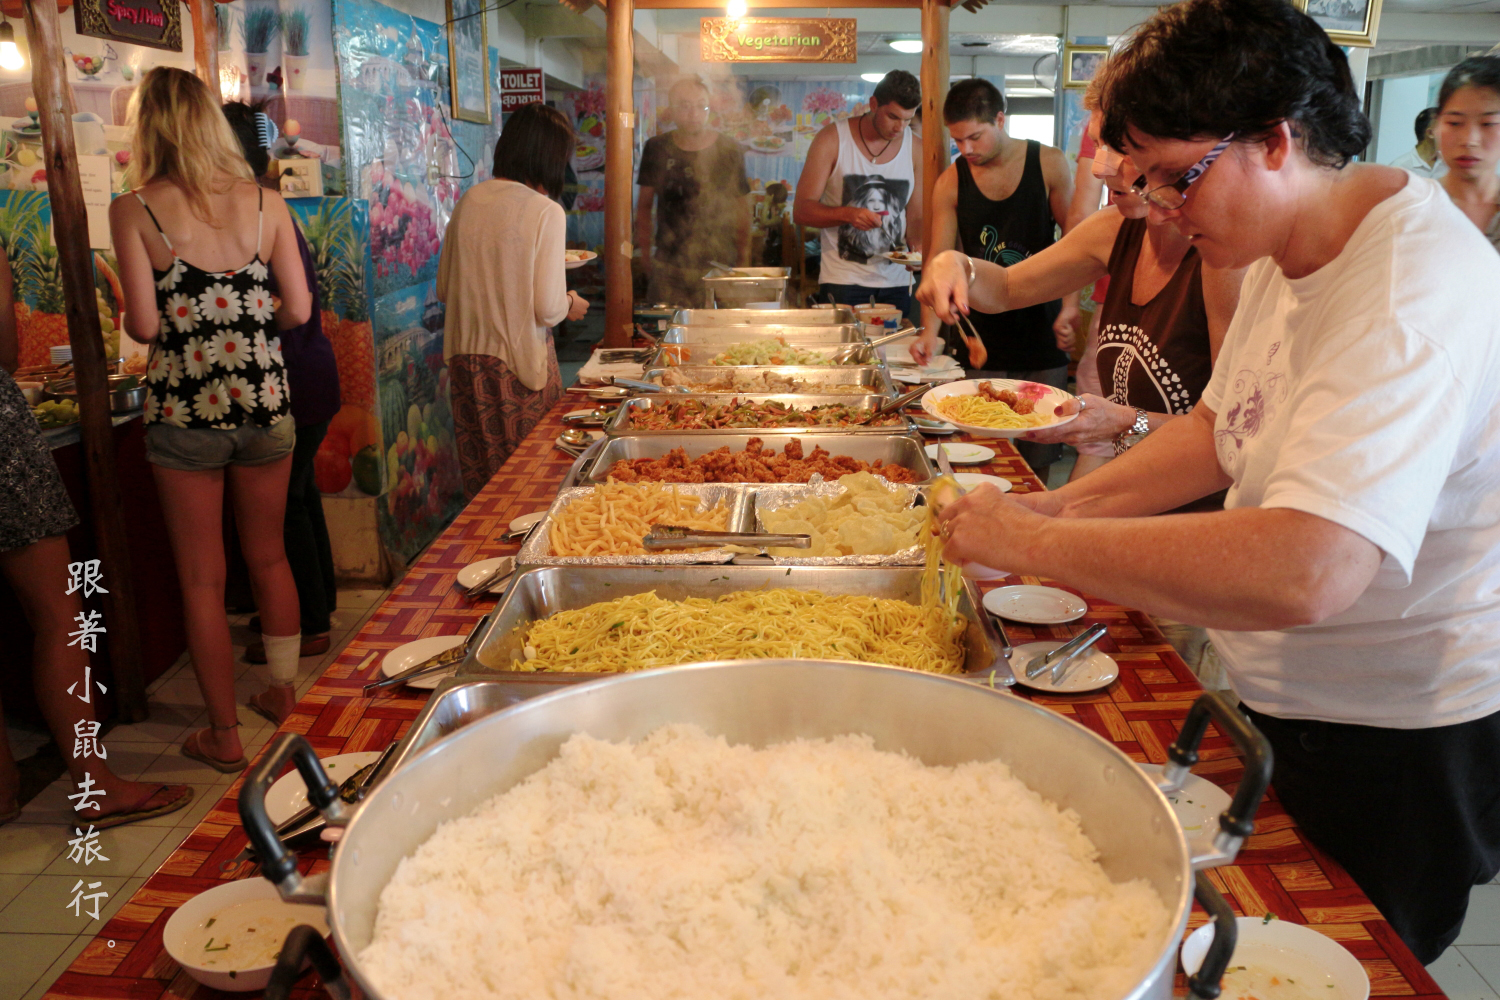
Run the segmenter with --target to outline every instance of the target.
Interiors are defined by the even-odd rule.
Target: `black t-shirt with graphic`
[[[673,140],[672,131],[646,141],[636,183],[656,189],[655,251],[657,259],[682,266],[706,264],[710,259],[730,260],[735,252],[735,236],[744,207],[741,200],[750,190],[745,172],[743,154],[737,144],[720,134],[711,145],[700,151],[682,150]]]

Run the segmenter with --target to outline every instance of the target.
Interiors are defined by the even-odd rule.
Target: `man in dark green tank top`
[[[953,85],[944,104],[944,119],[961,156],[939,177],[934,193],[934,221],[929,256],[954,247],[974,258],[1010,266],[1050,246],[1057,237],[1058,220],[1066,219],[1073,188],[1070,166],[1060,150],[1010,136],[1005,129],[1005,96],[986,79],[969,79]],[[1073,320],[1078,316],[1077,293],[1060,300],[998,314],[970,314],[983,348],[947,330],[953,353],[971,377],[1018,378],[1066,388]],[[1048,467],[1062,456],[1062,445],[1017,441],[1021,454],[1045,482]]]

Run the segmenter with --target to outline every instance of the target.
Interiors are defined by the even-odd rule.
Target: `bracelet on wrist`
[[[972,286],[976,278],[976,270],[974,262],[970,256],[966,254],[960,254],[964,259],[966,268],[968,285]]]

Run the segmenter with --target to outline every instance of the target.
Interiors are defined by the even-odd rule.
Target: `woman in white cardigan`
[[[513,112],[494,148],[493,179],[474,186],[460,200],[445,232],[437,281],[437,295],[446,305],[444,356],[449,366],[452,404],[465,496],[475,495],[563,393],[550,327],[565,318],[576,321],[585,315],[589,304],[565,286],[565,213],[557,201],[574,144],[574,133],[564,114],[543,104],[530,104]]]

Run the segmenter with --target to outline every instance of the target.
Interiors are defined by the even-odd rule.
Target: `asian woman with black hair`
[[[574,145],[574,133],[564,114],[539,102],[513,112],[495,146],[492,179],[473,186],[460,200],[445,232],[437,280],[437,295],[446,305],[444,353],[448,364],[458,452],[466,497],[476,495],[563,392],[550,327],[564,319],[581,320],[589,304],[565,286],[565,216],[558,200]]]
[[[1153,217],[1178,227],[1210,267],[1248,267],[1237,308],[1200,403],[1107,466],[1058,490],[1013,499],[981,486],[942,512],[947,557],[1055,579],[1154,614],[1206,626],[1246,714],[1273,743],[1278,798],[1311,841],[1346,868],[1422,963],[1431,963],[1458,937],[1472,887],[1500,871],[1500,510],[1500,311],[1475,304],[1474,294],[1500,287],[1500,259],[1436,183],[1392,167],[1351,162],[1371,137],[1346,59],[1317,23],[1284,0],[1187,0],[1158,11],[1110,60],[1102,96],[1102,141],[1131,156]],[[944,319],[986,295],[998,268],[932,261],[933,305]],[[1147,517],[1228,487],[1223,511]]]
[[[1500,250],[1500,152],[1500,56],[1489,55],[1467,58],[1450,71],[1440,89],[1438,111],[1433,129],[1440,155],[1448,169],[1440,182],[1455,203],[1481,231],[1496,249]]]

